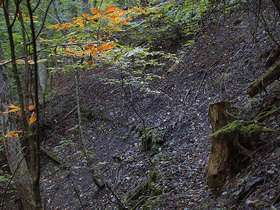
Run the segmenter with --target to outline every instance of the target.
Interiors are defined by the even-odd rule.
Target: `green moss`
[[[211,135],[213,136],[211,137],[218,138],[231,135],[239,131],[240,129],[243,125],[243,124],[240,120],[236,120],[231,123],[220,129]]]
[[[277,110],[274,108],[273,109],[269,110],[271,109],[265,110],[263,111],[256,116],[252,121],[255,122],[260,122],[274,114]],[[270,106],[269,108],[271,108]]]
[[[264,132],[274,132],[274,130],[270,129],[254,124],[249,124],[251,125],[241,127],[240,130],[240,131],[243,135],[245,138],[254,139],[258,139],[260,134]]]
[[[263,127],[255,124],[251,124],[251,122],[238,120],[236,120],[231,123],[220,129],[214,133],[213,132],[212,137],[217,138],[221,138],[227,136],[231,136],[234,134],[238,133],[243,135],[245,137],[243,138],[248,138],[252,139],[254,138],[258,138],[261,133],[266,132],[275,132],[274,130]]]

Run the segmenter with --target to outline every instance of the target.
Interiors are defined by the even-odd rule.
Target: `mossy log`
[[[279,62],[274,66],[270,69],[270,70],[263,74],[256,80],[249,85],[246,89],[247,94],[251,97],[255,96],[257,94],[262,91],[270,84],[277,79],[280,78],[280,62]]]
[[[229,113],[230,111],[230,107],[229,103],[225,102],[216,103],[210,104],[209,109],[209,118],[213,133],[211,137],[211,151],[207,167],[206,168],[205,175],[208,185],[212,191],[214,195],[219,195],[220,189],[225,183],[228,171],[233,171],[232,160],[236,163],[242,163],[244,157],[251,157],[252,152],[255,148],[256,142],[258,142],[259,136],[262,132],[269,131],[274,131],[252,123],[255,121],[250,121],[234,120]]]
[[[270,67],[271,66],[279,59],[280,55],[280,48],[277,46],[271,53],[267,59],[265,63],[266,67]]]

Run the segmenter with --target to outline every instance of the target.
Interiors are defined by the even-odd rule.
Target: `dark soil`
[[[81,148],[76,108],[75,88],[71,80],[63,75],[55,77],[55,89],[57,93],[47,104],[44,115],[44,139],[41,146],[53,153],[65,165],[70,166],[64,168],[45,155],[43,157],[41,183],[47,209],[112,209],[118,207],[116,196],[128,206],[146,209],[167,209],[234,208],[247,209],[252,207],[280,209],[280,153],[279,135],[262,135],[263,144],[257,151],[246,168],[229,177],[222,194],[218,199],[214,199],[204,180],[204,171],[210,151],[210,139],[211,131],[207,113],[209,103],[228,100],[237,111],[237,117],[241,119],[252,116],[261,108],[272,106],[280,111],[279,98],[280,83],[276,82],[267,88],[267,92],[256,96],[253,100],[246,95],[245,88],[266,69],[264,65],[267,53],[272,49],[273,44],[262,27],[256,27],[257,20],[253,12],[244,8],[226,15],[219,22],[209,26],[208,30],[199,36],[192,47],[183,49],[184,56],[179,66],[162,80],[150,82],[151,88],[159,89],[161,94],[145,95],[134,88],[127,90],[134,106],[145,121],[147,127],[156,127],[154,135],[160,140],[155,151],[145,152],[140,139],[134,126],[141,127],[141,120],[131,108],[119,84],[111,85],[102,84],[101,78],[118,77],[118,73],[104,70],[81,72],[81,83],[80,87],[83,125],[89,152],[94,163],[93,167],[98,177],[110,186],[101,191],[94,185]],[[279,130],[279,111],[272,117],[264,122],[264,126]],[[123,201],[132,195],[149,179],[152,183],[132,199],[126,202]],[[228,73],[228,78],[216,85],[217,79]],[[269,100],[276,97],[272,104]],[[268,12],[273,8],[267,8]],[[173,46],[174,50],[179,46]]]

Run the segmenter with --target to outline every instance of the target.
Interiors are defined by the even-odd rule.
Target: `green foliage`
[[[126,43],[128,39],[132,43],[139,45],[163,46],[168,44],[168,42],[177,42],[182,39],[187,40],[186,46],[193,44],[193,37],[201,32],[212,21],[219,18],[223,13],[227,13],[233,7],[239,6],[242,0],[237,0],[215,1],[215,3],[210,3],[214,1],[204,0],[170,0],[166,1],[160,0],[151,1],[150,6],[146,8],[141,18],[137,18],[135,25],[131,25],[127,34],[127,36],[123,36]]]
[[[164,77],[157,75],[163,72],[165,64],[164,61],[167,60],[171,60],[176,62],[178,60],[174,54],[166,53],[162,51],[153,51],[151,52],[149,48],[138,47],[118,46],[109,56],[108,54],[108,59],[112,61],[112,66],[110,69],[118,72],[118,77],[110,78],[104,78],[103,80],[105,84],[123,83],[124,87],[132,86],[136,88],[144,94],[156,94],[160,91],[151,89],[149,86],[150,81],[158,79],[164,79]],[[121,77],[119,76],[121,72]]]

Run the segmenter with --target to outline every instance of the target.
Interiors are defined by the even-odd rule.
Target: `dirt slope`
[[[161,94],[144,96],[139,92],[132,90],[131,95],[134,104],[145,119],[149,127],[158,126],[157,134],[162,143],[156,153],[145,153],[136,132],[131,130],[131,127],[140,125],[140,121],[134,112],[129,107],[119,85],[105,85],[99,80],[108,76],[108,71],[82,73],[81,100],[83,111],[84,128],[89,148],[90,154],[92,154],[98,176],[110,184],[114,193],[123,199],[151,177],[155,173],[154,186],[145,191],[148,199],[138,205],[152,205],[152,209],[190,209],[222,207],[247,208],[251,205],[266,208],[274,205],[275,209],[280,208],[279,197],[279,143],[275,142],[276,136],[266,137],[265,142],[268,138],[276,144],[269,144],[268,148],[257,153],[248,168],[242,172],[238,179],[232,178],[230,189],[226,188],[220,199],[213,201],[210,191],[205,184],[203,177],[204,170],[209,154],[211,130],[207,118],[207,111],[209,103],[228,99],[241,113],[240,117],[244,117],[243,113],[254,113],[261,103],[262,96],[258,96],[256,102],[251,102],[245,93],[245,87],[264,71],[265,52],[271,48],[271,43],[264,31],[261,27],[257,29],[257,33],[253,36],[255,18],[252,13],[242,9],[241,14],[233,13],[229,14],[218,23],[210,26],[210,30],[198,38],[195,44],[189,49],[184,49],[185,57],[176,70],[165,76],[166,79],[152,83],[156,87],[160,87]],[[90,175],[86,167],[85,160],[77,143],[80,141],[77,128],[77,117],[75,113],[75,88],[70,85],[70,80],[63,77],[58,84],[59,93],[49,102],[45,111],[46,122],[44,147],[53,152],[62,160],[72,167],[66,171],[44,155],[43,161],[42,184],[48,209],[111,209],[116,206],[114,197],[109,189],[99,192],[92,182]],[[266,124],[279,130],[279,115]],[[130,201],[130,205],[134,206],[144,197],[140,194]],[[215,87],[216,82],[224,73],[229,77]],[[268,88],[268,96],[271,92],[277,88]],[[253,198],[253,202],[248,202],[251,194]],[[241,191],[242,187],[246,188],[246,184],[249,189]],[[242,197],[237,191],[243,192]]]

